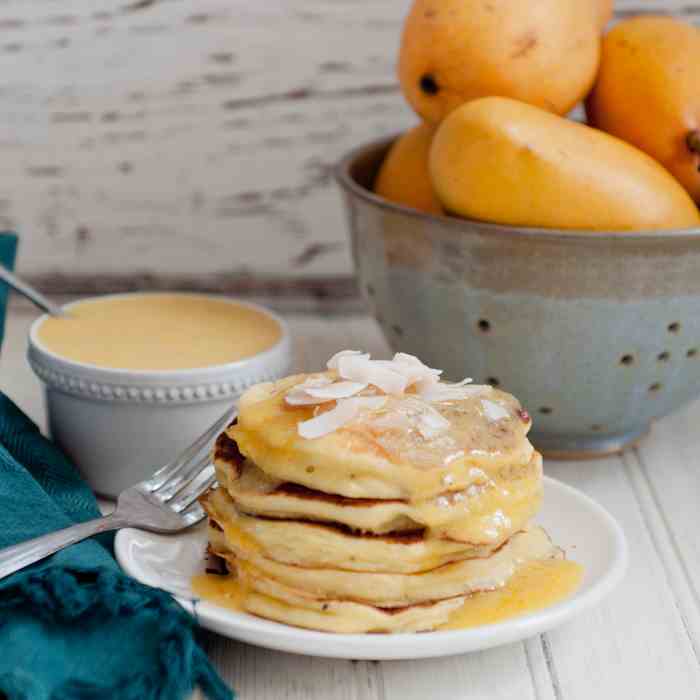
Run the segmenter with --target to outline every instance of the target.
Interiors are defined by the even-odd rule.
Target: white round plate
[[[537,520],[566,552],[567,557],[581,563],[585,570],[583,582],[578,591],[567,599],[545,609],[500,623],[462,630],[406,634],[331,634],[292,627],[221,607],[195,597],[190,587],[191,576],[202,571],[206,538],[203,524],[181,535],[163,536],[132,529],[120,530],[115,545],[118,561],[127,573],[143,583],[171,591],[185,609],[195,614],[202,626],[228,637],[264,647],[293,653],[336,658],[381,660],[438,657],[480,650],[520,640],[551,629],[599,603],[622,580],[627,564],[627,547],[621,528],[607,511],[579,491],[556,480],[544,477],[544,505]]]

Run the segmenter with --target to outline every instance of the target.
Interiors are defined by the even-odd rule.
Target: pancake
[[[238,418],[216,441],[213,457],[218,485],[200,500],[209,517],[208,539],[211,555],[224,561],[229,576],[204,576],[192,583],[198,594],[262,617],[305,628],[334,632],[415,632],[451,625],[481,624],[511,616],[567,594],[581,577],[578,568],[567,561],[542,529],[531,524],[542,501],[542,459],[527,439],[531,419],[513,396],[490,387],[440,381],[440,373],[407,354],[397,353],[391,361],[375,360],[358,351],[342,351],[329,360],[327,371],[254,386],[240,398]]]
[[[275,518],[339,523],[357,531],[382,534],[427,528],[429,537],[452,540],[474,546],[499,544],[512,534],[526,526],[540,506],[542,489],[542,458],[536,451],[527,465],[516,469],[504,467],[490,480],[484,475],[463,491],[446,491],[435,498],[412,503],[402,499],[354,499],[311,489],[307,487],[274,479],[241,455],[234,441],[224,433],[218,439],[213,454],[219,483],[228,490],[239,510],[247,514]]]
[[[464,601],[462,597],[439,601],[424,605],[407,606],[403,608],[386,609],[342,601],[329,601],[320,605],[315,609],[287,603],[279,599],[252,591],[245,597],[243,605],[246,611],[257,616],[294,626],[329,632],[350,634],[355,633],[405,633],[429,631],[446,623],[453,612],[460,608]]]
[[[233,598],[236,602],[236,608],[257,616],[278,622],[299,627],[327,632],[351,634],[362,633],[404,633],[428,631],[446,623],[452,614],[462,606],[465,598],[461,597],[398,608],[384,608],[342,600],[315,600],[300,596],[273,581],[249,574],[244,578],[216,576],[207,581],[209,594],[208,599],[229,607]]]
[[[415,573],[435,568],[460,559],[489,556],[493,548],[488,546],[475,547],[452,541],[427,537],[423,531],[409,531],[384,535],[358,534],[341,525],[263,518],[246,515],[238,511],[230,496],[222,489],[216,489],[201,501],[210,518],[224,533],[227,545],[234,551],[246,550],[259,553],[272,560],[301,567],[355,571],[394,573]],[[210,532],[210,541],[219,537],[215,532]]]
[[[484,474],[493,479],[501,469],[526,466],[532,458],[533,449],[526,437],[531,422],[517,400],[507,393],[484,386],[482,394],[455,401],[426,402],[416,395],[386,396],[382,408],[370,410],[336,430],[315,439],[307,439],[299,434],[298,425],[328,410],[329,404],[310,405],[290,405],[286,400],[288,393],[303,383],[336,380],[338,375],[331,371],[312,375],[296,375],[276,382],[256,385],[244,393],[240,400],[238,422],[226,432],[236,442],[240,451],[261,469],[274,478],[303,485],[312,489],[354,498],[369,498],[423,500],[440,495],[448,482],[454,490],[466,489]],[[448,422],[448,429],[432,437],[426,437],[415,428],[415,421],[422,411],[430,411]],[[503,414],[503,419],[493,420],[484,408],[484,397]]]
[[[315,600],[347,600],[385,608],[400,607],[467,595],[476,591],[493,590],[502,587],[519,567],[529,562],[562,556],[560,550],[554,546],[545,531],[536,527],[518,533],[488,557],[469,559],[444,565],[425,572],[410,574],[372,573],[326,569],[307,568],[276,562],[256,552],[229,542],[223,533],[217,530],[211,531],[210,545],[215,554],[227,560],[229,566],[243,580],[267,580],[278,584],[281,590],[289,589],[294,596]]]

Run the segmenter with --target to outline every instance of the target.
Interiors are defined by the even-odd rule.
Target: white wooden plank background
[[[0,0],[0,228],[16,228],[22,235],[20,270],[53,289],[155,284],[221,286],[273,279],[319,279],[321,285],[347,285],[351,266],[339,197],[329,173],[340,154],[359,143],[398,131],[415,120],[399,93],[393,71],[401,25],[410,0],[71,0]],[[694,0],[617,0],[619,13],[653,9],[678,12],[691,19],[700,19],[700,4]]]
[[[608,508],[621,522],[630,545],[630,572],[617,591],[598,608],[551,633],[520,643],[481,653],[436,660],[374,663],[315,659],[262,650],[209,634],[205,637],[206,648],[224,677],[239,691],[242,700],[594,700],[698,700],[700,696],[700,546],[697,535],[700,526],[700,402],[695,402],[679,413],[656,424],[649,438],[637,449],[622,457],[590,462],[546,462],[544,471],[583,490]],[[298,367],[306,369],[318,367],[332,353],[341,347],[362,347],[380,355],[388,352],[375,323],[365,316],[287,315],[295,338]],[[24,359],[27,327],[35,315],[27,306],[13,304],[0,366],[0,387],[43,425],[39,387]]]

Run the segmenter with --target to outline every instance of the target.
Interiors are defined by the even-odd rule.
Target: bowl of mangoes
[[[415,0],[404,26],[398,66],[403,93],[422,121],[406,133],[356,148],[339,163],[336,176],[344,195],[359,285],[390,344],[445,369],[452,380],[466,377],[505,388],[521,398],[534,417],[533,443],[550,457],[588,457],[620,451],[640,439],[655,420],[700,395],[700,102],[700,29],[677,18],[649,15],[609,23],[612,7],[610,1],[541,0],[486,3],[475,0]],[[586,118],[567,115],[580,103]]]

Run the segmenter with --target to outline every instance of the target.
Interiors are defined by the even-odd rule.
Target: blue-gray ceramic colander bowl
[[[645,434],[653,420],[664,416],[700,394],[700,229],[617,233],[507,227],[458,218],[429,215],[388,202],[371,192],[375,174],[392,141],[383,141],[360,147],[343,159],[336,172],[345,200],[359,285],[391,346],[420,356],[428,364],[443,368],[450,379],[472,376],[476,381],[493,383],[515,394],[533,415],[532,442],[548,456],[587,457],[619,451]]]

